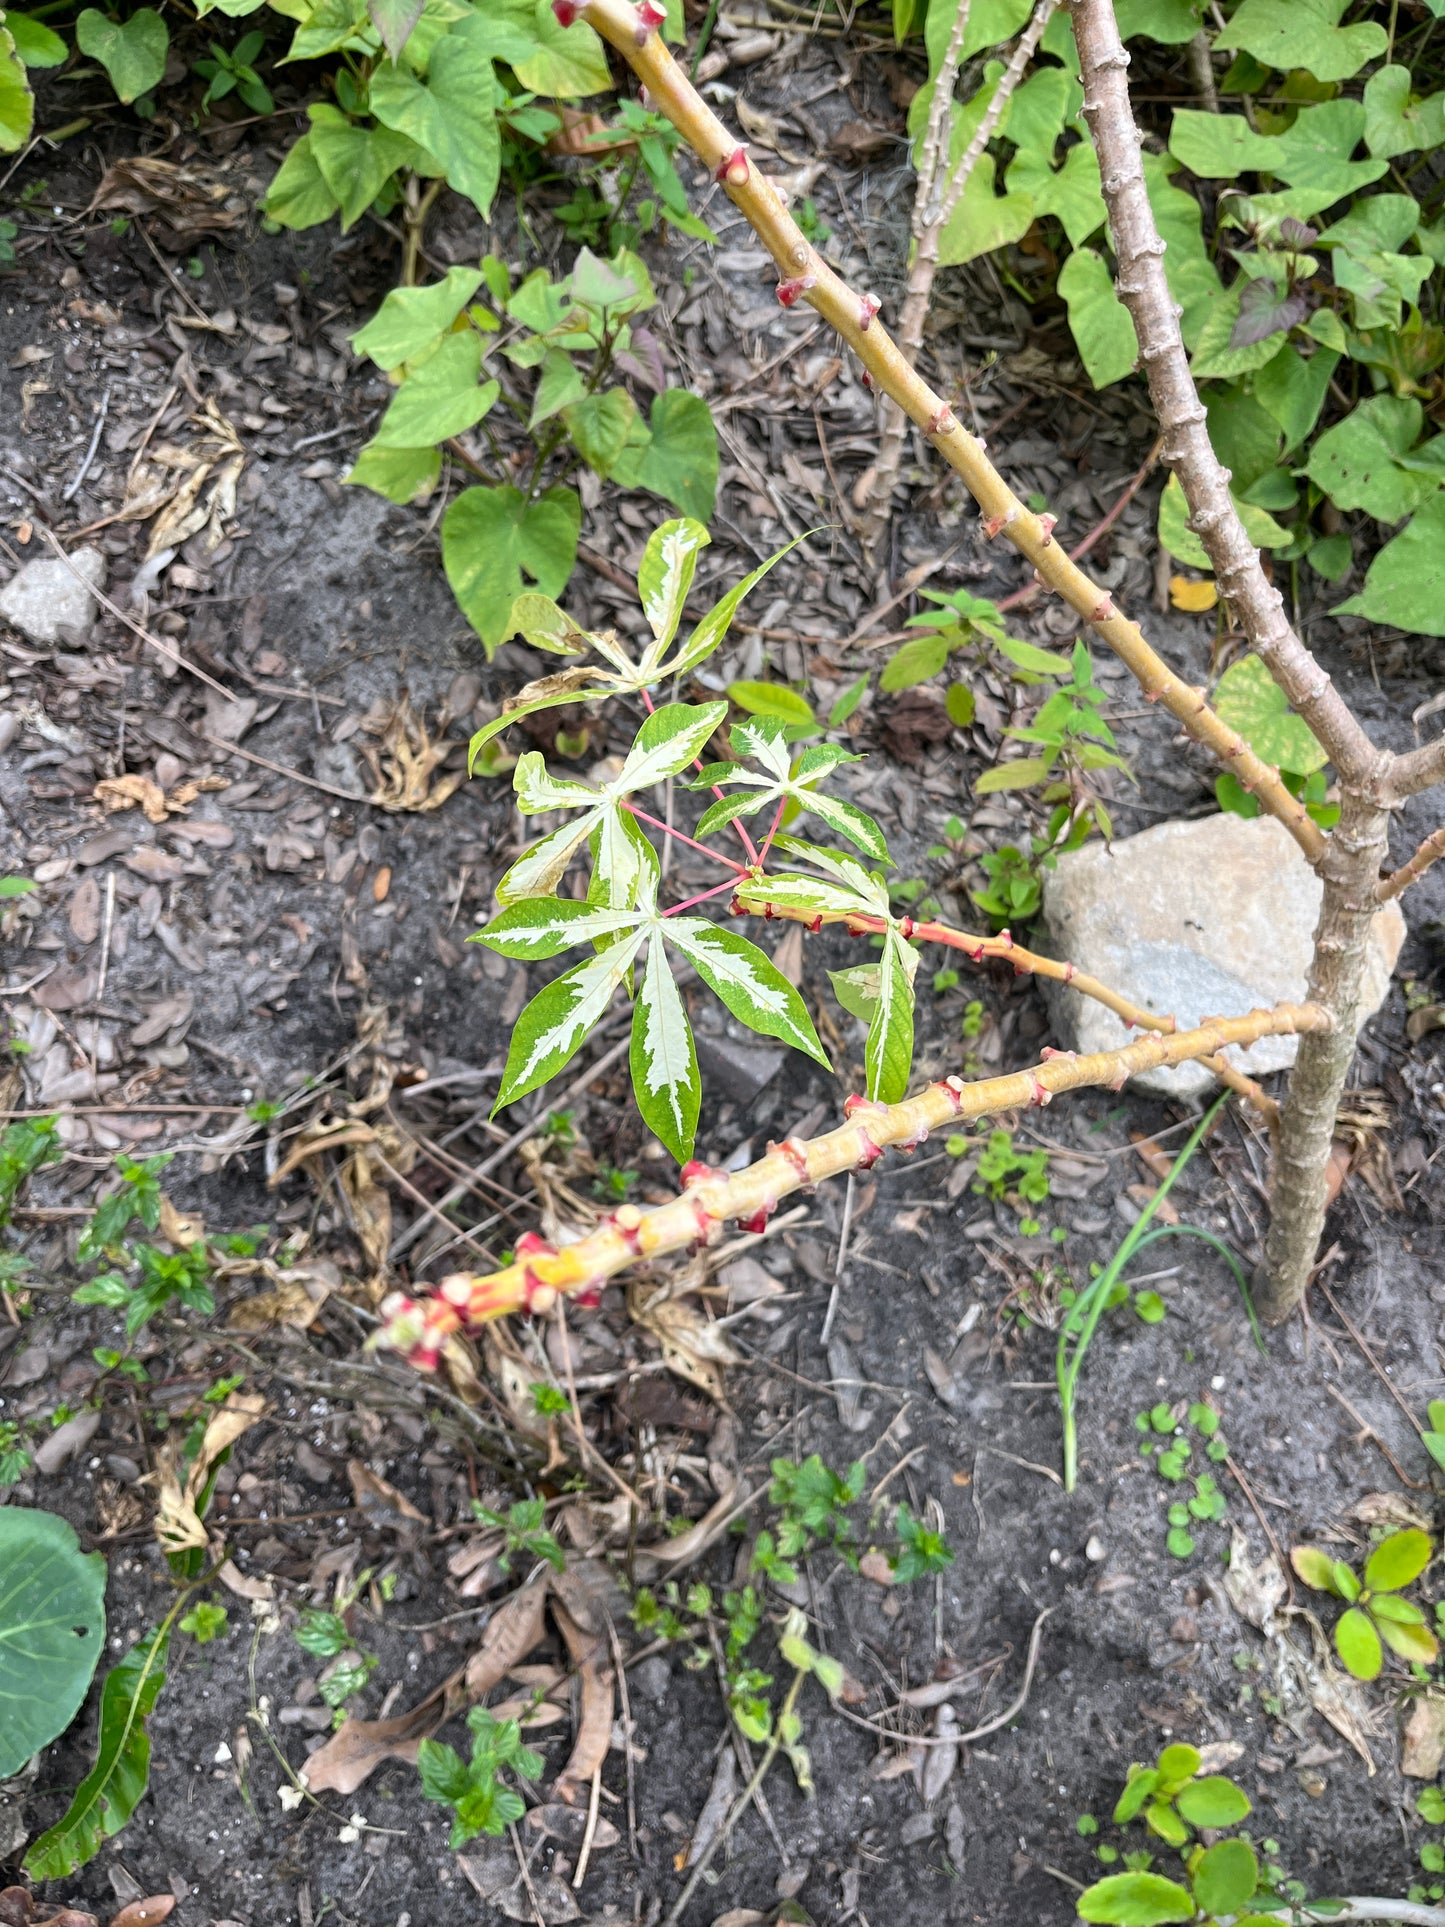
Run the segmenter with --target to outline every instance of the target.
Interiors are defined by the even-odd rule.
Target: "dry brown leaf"
[[[579,1918],[580,1909],[567,1882],[556,1872],[532,1871],[528,1882],[523,1882],[512,1850],[508,1847],[458,1858],[457,1863],[482,1900],[507,1918],[534,1927],[558,1927]]]
[[[1445,1758],[1445,1696],[1427,1692],[1413,1700],[1404,1735],[1401,1758],[1401,1773],[1407,1776],[1432,1781],[1438,1777]]]
[[[158,1508],[155,1530],[161,1546],[169,1556],[193,1547],[204,1549],[208,1543],[206,1529],[197,1512],[197,1502],[216,1462],[265,1412],[265,1399],[259,1394],[233,1393],[208,1421],[195,1457],[180,1475],[183,1438],[176,1437],[161,1448],[158,1476]]]
[[[561,130],[549,139],[544,150],[549,155],[584,156],[627,151],[636,147],[635,139],[628,136],[619,138],[603,116],[558,103],[553,110],[562,120]]]
[[[634,1321],[658,1339],[667,1368],[703,1390],[720,1404],[726,1402],[720,1366],[740,1364],[742,1359],[728,1341],[722,1327],[679,1298],[668,1296],[666,1287],[649,1295],[646,1288],[635,1281],[628,1288],[629,1308]]]
[[[244,1574],[228,1559],[218,1567],[216,1575],[219,1581],[234,1595],[253,1603],[269,1604],[275,1600],[274,1585],[268,1577]]]
[[[174,253],[188,252],[207,236],[235,228],[245,211],[234,181],[216,170],[194,163],[182,165],[153,156],[138,155],[122,158],[107,168],[97,186],[88,212],[112,210],[148,217],[148,226],[161,246]]]
[[[166,1893],[135,1900],[122,1907],[111,1919],[108,1927],[151,1927],[169,1917],[177,1903],[175,1893]]]
[[[575,1854],[580,1847],[589,1825],[586,1811],[558,1802],[551,1802],[530,1809],[526,1816],[525,1824],[528,1829],[556,1841]],[[610,1850],[618,1845],[621,1837],[617,1828],[604,1817],[598,1816],[593,1829],[591,1843],[593,1852]],[[733,1757],[729,1748],[726,1757]]]
[[[609,1655],[608,1634],[584,1624],[558,1600],[553,1599],[553,1614],[581,1680],[581,1705],[572,1752],[552,1791],[555,1799],[571,1804],[600,1769],[610,1748],[614,1713],[614,1674]]]
[[[100,931],[100,911],[101,899],[99,883],[93,875],[88,875],[80,881],[71,899],[68,909],[68,922],[72,933],[80,943],[87,945],[96,941]]]
[[[202,1214],[181,1212],[163,1192],[160,1197],[159,1227],[162,1234],[170,1243],[180,1249],[189,1249],[205,1237],[205,1222]]]
[[[227,1317],[228,1328],[241,1331],[259,1331],[278,1326],[287,1326],[297,1330],[307,1330],[312,1326],[333,1286],[310,1272],[300,1270],[277,1275],[279,1280],[273,1289],[256,1294],[233,1305]]]
[[[164,793],[155,781],[136,773],[128,773],[116,778],[105,778],[96,784],[93,794],[109,814],[139,806],[148,820],[154,824],[165,822],[168,813]]]
[[[394,1529],[405,1524],[428,1524],[426,1517],[399,1489],[372,1471],[362,1461],[352,1458],[346,1465],[356,1507],[373,1526]]]
[[[460,769],[433,779],[455,745],[449,740],[432,741],[423,718],[412,714],[408,694],[403,691],[387,722],[380,748],[363,745],[363,753],[371,770],[375,786],[370,802],[387,811],[429,812],[440,807],[462,783],[466,772]]]
[[[99,1927],[94,1915],[67,1908],[51,1912],[25,1888],[9,1887],[0,1892],[0,1927]]]

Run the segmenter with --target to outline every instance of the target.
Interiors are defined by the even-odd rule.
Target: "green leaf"
[[[1200,29],[1202,17],[1201,0],[1120,0],[1116,10],[1121,37],[1126,41],[1135,37],[1147,38],[1161,44],[1178,45],[1191,40]]]
[[[500,12],[530,18],[529,25],[536,52],[510,62],[521,85],[529,91],[550,97],[576,98],[610,90],[612,82],[602,41],[591,26],[582,21],[564,28],[557,21],[548,0],[488,0]]]
[[[0,153],[17,152],[30,137],[34,116],[34,98],[11,34],[0,20]]]
[[[1171,475],[1161,496],[1158,519],[1158,536],[1161,546],[1171,555],[1189,567],[1208,572],[1212,565],[1200,539],[1188,526],[1189,508],[1177,475]],[[1264,510],[1231,496],[1247,534],[1257,547],[1278,548],[1288,546],[1294,536]]]
[[[112,21],[95,9],[86,7],[76,20],[76,39],[79,50],[100,63],[108,75],[119,99],[127,104],[155,88],[163,78],[170,38],[163,17],[151,7],[140,8],[123,22]]]
[[[562,592],[573,568],[581,517],[581,502],[574,490],[553,486],[531,503],[515,488],[474,487],[465,491],[450,504],[442,523],[443,560],[448,579],[464,614],[491,653],[509,632],[512,603],[525,587],[524,570],[541,592],[554,598]]]
[[[1283,337],[1277,330],[1242,346],[1231,345],[1240,310],[1241,297],[1245,288],[1257,285],[1240,279],[1211,306],[1199,331],[1190,366],[1196,378],[1208,377],[1229,379],[1262,367],[1276,355]]]
[[[1308,1546],[1291,1548],[1290,1563],[1296,1575],[1305,1584],[1315,1590],[1336,1594],[1334,1571],[1335,1562],[1329,1554],[1319,1548]]]
[[[413,164],[418,154],[413,141],[384,127],[364,127],[330,104],[322,102],[309,106],[311,130],[307,138],[309,154],[342,214],[343,233],[363,216],[397,168]],[[283,221],[284,226],[301,224]]]
[[[1106,211],[1101,192],[1099,167],[1091,142],[1085,139],[1066,149],[1062,165],[1055,169],[1044,153],[1021,148],[1009,168],[1006,184],[1010,193],[1019,192],[1032,197],[1036,217],[1051,216],[1059,220],[1073,248],[1080,248],[1104,225]]]
[[[950,643],[946,632],[936,632],[906,641],[891,656],[879,679],[880,691],[892,693],[918,685],[932,678],[945,667],[950,651]]]
[[[1390,64],[1378,71],[1366,81],[1362,95],[1366,112],[1365,141],[1372,156],[1386,160],[1424,148],[1433,148],[1445,142],[1445,93],[1438,93],[1423,100],[1413,94],[1411,72],[1406,66]]]
[[[1095,388],[1103,388],[1131,374],[1139,355],[1132,321],[1115,293],[1112,276],[1102,256],[1090,248],[1078,248],[1069,256],[1058,276],[1058,290],[1067,305],[1070,328],[1082,362]]]
[[[533,592],[526,592],[514,600],[510,618],[514,633],[520,633],[530,646],[561,656],[574,656],[583,652],[591,639],[550,597]]]
[[[529,1002],[515,1024],[494,1113],[540,1087],[562,1070],[607,1011],[642,942],[645,930],[639,929],[560,976]]]
[[[1125,1825],[1137,1816],[1159,1788],[1162,1776],[1158,1769],[1132,1769],[1112,1816],[1116,1824]]]
[[[39,20],[20,12],[6,11],[3,16],[3,27],[10,35],[15,51],[26,68],[45,69],[60,66],[68,55],[65,41]]]
[[[694,627],[670,665],[672,672],[681,675],[696,667],[719,647],[726,636],[737,609],[746,595],[805,537],[799,537],[786,545],[753,571],[723,597]]]
[[[77,1791],[64,1817],[31,1845],[23,1863],[26,1872],[35,1882],[67,1879],[98,1852],[104,1839],[122,1830],[148,1787],[151,1745],[145,1724],[164,1685],[168,1635],[159,1630],[140,1640],[106,1676],[102,1690],[96,1763]]]
[[[667,963],[664,943],[656,936],[650,944],[645,974],[634,1005],[630,1052],[631,1077],[638,1108],[644,1122],[681,1164],[691,1158],[701,1104],[701,1082],[691,1027],[683,1001]]]
[[[1252,654],[1235,661],[1220,679],[1215,692],[1216,711],[1229,727],[1236,729],[1263,760],[1293,774],[1306,775],[1326,765],[1326,754],[1303,719],[1290,710],[1287,699],[1261,660]]]
[[[366,487],[398,505],[416,504],[428,497],[440,476],[441,456],[437,447],[403,448],[380,447],[373,441],[362,448],[352,469],[344,478],[347,483]]]
[[[643,611],[659,649],[665,652],[677,631],[693,581],[700,551],[710,543],[709,531],[698,521],[686,516],[661,525],[648,540],[638,567],[637,584]]]
[[[1029,194],[1008,192],[1001,196],[995,192],[995,158],[986,150],[978,159],[961,196],[939,239],[939,266],[961,265],[1014,244],[1026,234],[1035,220],[1034,202]],[[955,114],[950,156],[955,164],[961,157],[972,129],[966,131],[963,116]],[[973,97],[976,103],[985,92],[993,92],[990,86]],[[974,127],[982,116],[982,109],[973,119]],[[999,64],[990,62],[991,72]]]
[[[1333,613],[1350,613],[1419,634],[1445,636],[1445,495],[1437,490],[1422,505],[1410,522],[1376,555],[1369,568],[1363,589],[1337,606]]]
[[[914,1049],[914,978],[917,966],[917,953],[890,926],[878,964],[878,999],[874,1008],[865,1047],[866,1090],[869,1098],[885,1103],[899,1102],[906,1096]]]
[[[532,431],[584,396],[586,391],[581,373],[569,353],[564,349],[553,347],[544,352],[528,425]]]
[[[1320,347],[1307,359],[1293,346],[1287,343],[1256,374],[1253,386],[1254,398],[1277,425],[1283,436],[1286,455],[1305,441],[1315,426],[1327,395],[1329,382],[1340,359],[1336,352]]]
[[[732,700],[751,714],[778,718],[789,724],[810,728],[817,720],[807,698],[786,684],[745,680],[729,684],[727,694]]]
[[[1351,1607],[1342,1615],[1335,1628],[1335,1642],[1342,1663],[1353,1676],[1363,1681],[1370,1681],[1377,1678],[1382,1668],[1383,1660],[1380,1638],[1367,1614],[1357,1607]]]
[[[648,489],[700,522],[709,521],[714,513],[719,463],[716,429],[707,403],[699,396],[685,389],[668,389],[654,398],[650,412],[650,441],[630,440],[617,455],[611,474],[625,486]]]
[[[1413,472],[1400,464],[1412,448],[1424,423],[1421,403],[1406,395],[1376,395],[1360,403],[1348,416],[1321,435],[1312,447],[1306,469],[1308,476],[1343,510],[1361,509],[1382,522],[1398,522],[1438,488],[1440,476]]]
[[[1433,1551],[1431,1539],[1424,1531],[1413,1528],[1392,1533],[1373,1550],[1366,1564],[1364,1575],[1366,1587],[1373,1591],[1398,1591],[1413,1583],[1429,1564]]]
[[[1003,791],[1031,787],[1046,780],[1049,773],[1049,764],[1041,757],[1023,757],[999,764],[981,773],[974,786],[976,794],[988,794]]]
[[[471,329],[443,337],[434,352],[423,361],[412,364],[404,382],[396,392],[372,441],[376,447],[412,450],[443,442],[471,428],[489,412],[501,391],[495,379],[478,385],[482,354],[482,339]]]
[[[1145,152],[1141,156],[1149,201],[1166,248],[1164,264],[1169,291],[1182,310],[1180,324],[1186,345],[1192,352],[1214,305],[1222,298],[1222,283],[1203,239],[1201,206],[1193,194],[1172,183],[1170,175],[1179,165],[1169,154],[1158,155]],[[1158,10],[1160,0],[1140,0],[1150,13]],[[1150,37],[1162,38],[1156,31]]]
[[[1351,79],[1362,67],[1385,52],[1390,40],[1383,26],[1369,21],[1343,28],[1337,24],[1348,0],[1290,0],[1286,6],[1278,0],[1242,0],[1223,32],[1216,34],[1214,44],[1222,50],[1245,50],[1268,67],[1284,72],[1301,67],[1323,82]]]
[[[1258,1861],[1253,1847],[1241,1838],[1218,1842],[1205,1850],[1191,1872],[1195,1899],[1204,1911],[1211,1914],[1238,1914],[1254,1896],[1258,1883]]]
[[[1231,1780],[1224,1776],[1208,1776],[1188,1783],[1176,1795],[1175,1804],[1182,1817],[1195,1827],[1216,1829],[1238,1825],[1251,1812],[1251,1803],[1242,1790]]]
[[[369,94],[370,109],[380,122],[413,140],[439,163],[450,186],[471,200],[483,217],[488,218],[499,180],[501,141],[495,118],[495,86],[490,55],[484,50],[485,22],[477,15],[469,14],[453,24],[432,49],[425,83],[404,66],[382,66],[372,75]]]
[[[355,353],[368,356],[387,373],[418,356],[448,331],[483,281],[481,269],[453,266],[442,281],[425,288],[399,288],[390,290],[374,318],[350,338]]]
[[[471,1789],[471,1778],[467,1765],[451,1746],[431,1739],[424,1739],[419,1742],[417,1764],[423,1793],[426,1798],[455,1807]]]
[[[409,39],[423,12],[425,0],[367,0],[368,13],[391,60],[395,62]]]
[[[562,410],[562,416],[574,445],[590,467],[604,479],[611,475],[613,466],[623,447],[636,412],[635,405],[627,391],[619,387],[586,396]]]
[[[43,1511],[8,1505],[0,1509],[0,1703],[5,1710],[0,1726],[0,1781],[18,1774],[34,1754],[64,1732],[82,1704],[104,1644],[106,1565],[100,1553],[82,1554],[74,1529],[63,1519]]]
[[[1390,1602],[1389,1594],[1371,1602],[1371,1611],[1381,1637],[1391,1650],[1411,1664],[1432,1666],[1439,1655],[1439,1644],[1433,1633],[1424,1625],[1399,1621],[1385,1616],[1379,1609],[1386,1603],[1402,1604],[1406,1602]]]
[[[731,929],[704,919],[679,916],[667,918],[661,926],[669,941],[686,956],[698,974],[731,1013],[756,1033],[771,1036],[810,1056],[826,1067],[831,1066],[801,997],[763,951]]]
[[[1233,180],[1246,171],[1274,175],[1297,188],[1313,190],[1323,197],[1315,205],[1321,208],[1379,179],[1389,164],[1381,159],[1356,162],[1349,158],[1364,134],[1366,111],[1362,101],[1341,99],[1302,108],[1292,127],[1279,136],[1254,133],[1243,116],[1177,109],[1171,123],[1170,152],[1201,178]]]
[[[1193,1897],[1175,1882],[1150,1872],[1132,1872],[1107,1877],[1085,1890],[1077,1900],[1078,1918],[1091,1923],[1108,1923],[1110,1927],[1162,1927],[1166,1923],[1194,1921],[1197,1911]]]
[[[269,185],[263,207],[265,216],[284,227],[299,230],[322,224],[337,211],[340,203],[320,171],[309,133],[295,142]]]

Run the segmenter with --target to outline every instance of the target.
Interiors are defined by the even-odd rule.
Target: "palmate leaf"
[[[735,752],[763,763],[765,774],[733,764],[712,764],[700,773],[691,786],[700,789],[740,786],[745,793],[720,799],[705,811],[697,826],[697,836],[704,837],[738,817],[755,815],[765,807],[791,803],[797,811],[814,815],[870,856],[884,862],[891,861],[883,833],[874,820],[850,801],[820,794],[815,787],[843,763],[861,760],[836,744],[817,745],[804,751],[793,766],[786,724],[782,718],[758,717],[733,727],[729,738]]]
[[[66,1879],[95,1855],[106,1838],[117,1834],[129,1819],[148,1786],[151,1746],[145,1724],[164,1685],[168,1633],[159,1630],[140,1640],[107,1675],[102,1689],[96,1764],[80,1785],[64,1817],[32,1845],[23,1862],[26,1873],[35,1881]]]
[[[792,1045],[826,1065],[828,1061],[800,996],[763,952],[738,934],[701,918],[663,917],[656,907],[656,869],[641,867],[634,907],[603,909],[564,899],[529,899],[506,908],[476,939],[503,955],[528,960],[547,958],[574,944],[591,941],[602,946],[600,953],[556,979],[527,1004],[514,1030],[496,1108],[513,1102],[558,1074],[608,1009],[618,986],[627,979],[644,941],[651,946],[634,1017],[631,1059],[638,1106],[651,1129],[682,1161],[691,1153],[701,1092],[690,1026],[666,959],[665,945],[676,947],[730,1012],[755,1031]]]
[[[646,545],[638,568],[637,583],[642,606],[659,652],[665,651],[675,636],[696,571],[697,559],[702,549],[710,544],[710,536],[704,524],[687,516],[667,522],[653,532]]]
[[[619,822],[627,796],[661,782],[693,762],[726,713],[725,702],[704,705],[668,704],[647,717],[617,778],[600,788],[550,775],[539,752],[528,752],[519,760],[513,779],[519,807],[524,816],[573,809],[582,814],[524,852],[496,887],[497,899],[505,905],[530,897],[545,897],[555,890],[577,850],[589,839],[597,837],[596,875],[603,885],[598,899],[614,906],[634,899],[639,859],[637,844]]]

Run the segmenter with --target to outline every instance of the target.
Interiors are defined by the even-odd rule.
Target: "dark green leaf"
[[[0,1507],[0,1707],[0,1781],[18,1773],[35,1753],[66,1730],[83,1701],[104,1644],[106,1565],[100,1553],[83,1554],[69,1522],[46,1512],[14,1506]]]

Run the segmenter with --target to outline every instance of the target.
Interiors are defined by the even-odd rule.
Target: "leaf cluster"
[[[1334,1626],[1334,1642],[1342,1664],[1356,1678],[1370,1682],[1382,1671],[1385,1647],[1415,1666],[1431,1666],[1439,1655],[1439,1643],[1419,1605],[1398,1595],[1418,1579],[1435,1555],[1432,1541],[1426,1532],[1411,1528],[1391,1533],[1378,1544],[1366,1559],[1362,1577],[1347,1563],[1314,1546],[1293,1547],[1289,1558],[1296,1574],[1307,1586],[1345,1601],[1346,1609]]]
[[[419,1743],[418,1764],[424,1796],[452,1809],[454,1817],[448,1845],[457,1850],[478,1835],[498,1836],[525,1815],[525,1800],[500,1777],[509,1772],[525,1782],[539,1779],[545,1763],[540,1755],[522,1744],[519,1723],[513,1719],[499,1721],[485,1707],[472,1707],[466,1720],[473,1739],[469,1760],[464,1760],[451,1746],[426,1738]]]

